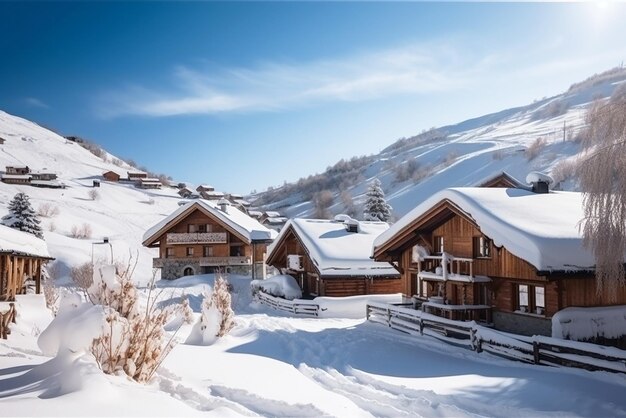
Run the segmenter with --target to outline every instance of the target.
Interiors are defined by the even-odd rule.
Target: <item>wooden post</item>
[[[41,274],[42,264],[41,260],[36,260],[35,278],[36,288],[36,294],[40,294],[41,292]]]
[[[539,352],[540,347],[539,343],[537,341],[533,341],[533,350],[534,364],[540,364],[540,350]]]
[[[21,258],[20,261],[18,277],[17,285],[16,294],[22,294],[22,292],[24,285],[25,262],[26,260],[23,258]]]

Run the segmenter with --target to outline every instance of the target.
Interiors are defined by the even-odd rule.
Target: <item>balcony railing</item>
[[[227,232],[207,232],[205,233],[168,233],[166,236],[166,240],[167,244],[218,244],[227,243]]]
[[[487,282],[491,281],[488,277],[479,275],[474,275],[473,270],[473,258],[456,257],[447,253],[444,253],[438,256],[426,256],[422,257],[422,261],[418,263],[418,277],[424,280],[439,281],[477,282]]]
[[[247,256],[235,256],[231,257],[178,257],[156,258],[153,259],[153,268],[160,268],[169,262],[182,262],[197,263],[201,266],[223,266],[246,265],[251,265],[252,263],[251,257]]]

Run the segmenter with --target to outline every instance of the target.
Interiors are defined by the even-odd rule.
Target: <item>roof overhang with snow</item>
[[[399,272],[388,263],[375,261],[369,258],[373,240],[388,228],[388,224],[381,222],[360,222],[359,233],[348,232],[344,223],[335,221],[314,219],[304,219],[296,218],[288,221],[268,250],[267,263],[271,264],[278,261],[277,259],[288,236],[292,233],[300,243],[313,263],[320,277],[337,278],[364,277],[399,277]]]
[[[235,207],[229,207],[227,212],[220,210],[213,202],[197,200],[181,206],[168,216],[148,230],[143,237],[143,246],[151,246],[155,245],[163,234],[182,221],[189,215],[196,210],[200,211],[223,226],[230,232],[247,244],[266,242],[271,242],[277,235],[275,231],[269,229],[262,225],[256,220]]]
[[[0,253],[5,254],[19,255],[50,260],[54,259],[49,254],[46,242],[42,239],[38,238],[34,235],[11,228],[4,225],[0,225]]]
[[[475,225],[498,246],[502,246],[519,258],[526,261],[542,272],[579,272],[592,270],[595,263],[593,254],[583,246],[580,224],[584,218],[582,204],[582,194],[573,192],[554,192],[539,194],[526,190],[511,188],[491,188],[470,187],[446,189],[434,195],[419,205],[376,239],[373,248],[374,259],[383,259],[386,254],[392,253],[408,243],[420,230],[457,214],[465,217]]]

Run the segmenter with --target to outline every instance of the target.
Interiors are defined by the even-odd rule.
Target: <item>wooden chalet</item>
[[[182,197],[184,198],[188,198],[192,196],[194,194],[193,190],[192,190],[187,187],[183,187],[179,189],[177,193]]]
[[[0,300],[7,301],[14,301],[16,295],[25,293],[29,282],[34,285],[36,294],[41,292],[42,267],[48,261],[53,259],[49,255],[45,241],[32,235],[0,224]]]
[[[527,186],[506,172],[501,172],[487,178],[481,181],[476,187],[493,187],[516,188],[527,188]]]
[[[626,289],[621,289],[617,299],[611,300],[606,292],[597,293],[593,270],[594,257],[583,245],[578,223],[583,217],[581,193],[554,192],[538,182],[530,189],[497,187],[491,181],[491,188],[472,187],[447,189],[436,194],[415,208],[376,240],[373,252],[375,260],[393,264],[401,274],[402,292],[407,296],[413,296],[424,311],[456,320],[476,320],[492,324],[497,329],[527,335],[551,335],[551,316],[566,307],[590,307],[626,304]]]
[[[26,175],[30,173],[30,168],[27,166],[6,166],[6,168],[5,173],[11,175]]]
[[[121,177],[121,175],[114,171],[108,171],[104,173],[103,173],[102,177],[106,180],[112,182],[119,182]]]
[[[148,177],[147,173],[139,171],[127,171],[127,180],[130,181],[138,181],[141,179],[149,178]]]
[[[351,296],[355,295],[400,293],[402,289],[400,274],[388,263],[375,261],[370,258],[372,244],[375,238],[388,228],[388,224],[381,222],[358,222],[350,219],[344,215],[344,219],[334,220],[302,219],[290,219],[268,250],[267,264],[279,269],[283,274],[288,274],[296,278],[304,294],[316,296]]]
[[[201,185],[199,185],[196,189],[197,192],[211,192],[215,191],[215,188],[213,186],[205,184]],[[223,193],[222,196],[223,198]]]
[[[162,187],[162,182],[157,178],[150,178],[147,177],[143,178],[139,178],[137,182],[137,187],[144,189],[161,189]]]
[[[31,172],[31,178],[30,185],[35,187],[50,188],[63,188],[66,186],[58,180],[56,173],[48,172]]]
[[[144,234],[143,246],[159,248],[159,257],[154,259],[153,266],[161,269],[161,278],[166,279],[174,279],[188,275],[203,274],[223,271],[255,277],[265,277],[265,256],[267,245],[273,241],[277,233],[264,227],[257,221],[224,200],[217,203],[198,200],[183,205]]]
[[[0,145],[4,144],[6,140],[4,139],[6,138],[0,137]]]
[[[223,200],[225,196],[224,193],[218,191],[212,190],[214,191],[210,191],[204,190],[206,191],[200,191],[199,193],[201,198],[212,201],[218,201]]]

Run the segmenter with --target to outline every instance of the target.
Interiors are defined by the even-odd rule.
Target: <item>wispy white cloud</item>
[[[466,84],[481,62],[468,62],[464,54],[443,44],[418,46],[412,45],[405,47],[353,55],[345,58],[315,61],[302,64],[268,62],[247,68],[234,68],[206,69],[181,66],[174,69],[170,86],[154,88],[134,85],[100,96],[96,108],[99,115],[108,118],[126,115],[138,115],[154,117],[195,114],[216,114],[230,112],[246,112],[269,111],[306,106],[327,101],[360,101],[405,94],[417,94],[456,89]]]
[[[33,97],[27,97],[23,99],[23,102],[27,105],[31,107],[47,109],[49,108],[49,105],[37,98]]]

